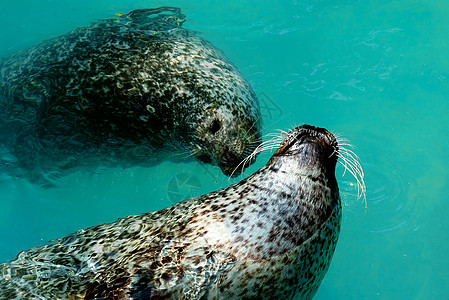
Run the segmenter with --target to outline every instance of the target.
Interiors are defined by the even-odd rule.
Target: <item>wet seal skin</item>
[[[108,224],[103,224],[84,229],[48,244],[19,253],[15,260],[0,265],[0,298],[17,299],[55,298],[72,299],[294,299],[311,299],[316,292],[330,264],[338,239],[341,220],[341,205],[335,173],[336,163],[342,152],[334,136],[324,129],[303,124],[287,133],[277,150],[265,166],[247,178],[226,188],[184,201],[162,210],[127,217]]]
[[[44,183],[76,170],[101,166],[113,167],[150,166],[163,160],[184,161],[195,158],[205,163],[216,165],[227,175],[260,144],[260,108],[254,91],[236,68],[221,51],[193,32],[182,27],[185,17],[178,8],[164,7],[156,9],[143,9],[117,15],[114,19],[100,21],[88,27],[83,27],[0,61],[0,146],[2,144],[0,166],[12,172],[18,168],[32,182]]]

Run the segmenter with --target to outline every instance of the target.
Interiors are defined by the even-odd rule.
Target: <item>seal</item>
[[[317,290],[330,264],[338,239],[341,220],[341,206],[337,182],[334,174],[339,150],[335,137],[325,129],[304,125],[290,131],[266,165],[247,178],[226,188],[184,201],[162,210],[127,217],[112,223],[99,225],[78,231],[54,242],[19,253],[16,259],[0,265],[4,275],[0,277],[0,298],[100,299],[292,299],[295,295],[301,299],[311,299]]]
[[[81,168],[101,165],[109,167],[151,166],[165,159],[180,161],[196,158],[205,163],[216,165],[227,175],[260,143],[260,111],[258,101],[253,90],[237,69],[222,52],[190,30],[182,28],[185,17],[178,8],[164,7],[156,9],[141,9],[81,28],[0,61],[0,141],[10,151],[3,155],[3,165],[19,166],[35,181],[72,172]]]

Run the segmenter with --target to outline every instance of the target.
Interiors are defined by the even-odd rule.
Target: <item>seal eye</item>
[[[219,120],[215,119],[212,123],[210,130],[211,133],[214,134],[218,132],[221,128],[221,124],[220,124]]]

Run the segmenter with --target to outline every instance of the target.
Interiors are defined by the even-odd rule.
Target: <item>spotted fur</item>
[[[40,246],[19,253],[16,259],[0,265],[4,275],[0,278],[0,298],[17,299],[263,299],[292,299],[295,295],[301,299],[311,299],[317,290],[329,266],[339,235],[341,216],[341,207],[335,175],[337,145],[334,137],[324,129],[304,125],[293,130],[267,164],[251,176],[229,187],[179,203],[163,210],[127,217],[112,223],[100,225],[81,230],[47,245]]]
[[[18,165],[37,181],[52,173],[62,175],[80,168],[100,165],[117,166],[152,165],[163,159],[184,160],[193,156],[206,163],[217,165],[227,174],[260,143],[260,114],[258,101],[251,87],[236,68],[221,51],[193,32],[181,27],[186,18],[178,8],[166,8],[138,10],[81,28],[6,59],[0,62],[0,143],[6,144],[13,158],[3,164]]]

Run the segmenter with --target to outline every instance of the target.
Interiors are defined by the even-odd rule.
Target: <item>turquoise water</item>
[[[337,173],[344,209],[341,235],[332,263],[315,299],[449,299],[449,219],[446,215],[449,208],[448,134],[449,120],[449,4],[447,0],[349,1],[285,1],[274,3],[266,1],[242,1],[231,3],[220,1],[123,1],[21,1],[0,4],[2,15],[0,22],[0,56],[12,53],[96,20],[134,9],[170,5],[182,7],[188,19],[184,26],[195,30],[225,52],[250,82],[261,100],[265,134],[304,123],[324,127],[349,139],[355,146],[365,172],[367,207],[358,199],[354,179],[339,167]],[[20,251],[90,225],[113,221],[119,217],[162,208],[183,198],[205,193],[230,184],[217,168],[194,163],[180,164],[165,162],[153,168],[107,169],[91,174],[74,174],[61,180],[55,189],[42,189],[26,182],[0,175],[0,261],[8,260]],[[266,163],[271,153],[264,153],[244,175],[250,174]]]

